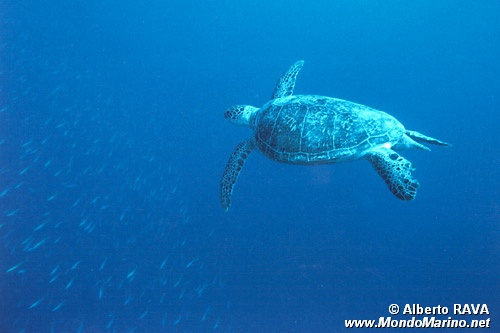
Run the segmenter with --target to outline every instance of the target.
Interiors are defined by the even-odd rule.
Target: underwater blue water
[[[492,332],[500,331],[500,109],[500,2],[495,0],[473,1],[222,1],[3,1],[0,10],[0,332],[347,332],[343,322],[348,319],[375,319],[389,315],[387,308],[391,303],[452,307],[456,304],[487,304],[490,313],[457,319],[491,319]],[[395,198],[366,161],[309,167],[278,164],[255,152],[249,158],[235,188],[231,209],[226,214],[219,203],[219,178],[235,145],[252,135],[250,129],[236,126],[223,119],[223,110],[235,104],[263,105],[269,98],[280,75],[296,60],[305,59],[294,93],[324,95],[350,100],[388,112],[409,128],[451,143],[452,147],[432,147],[432,151],[405,151],[401,153],[417,167],[414,174],[421,184],[416,200],[406,203]],[[406,328],[392,331],[423,331]],[[400,314],[392,318],[410,319]]]

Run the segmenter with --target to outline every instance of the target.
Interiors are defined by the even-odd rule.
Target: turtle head
[[[225,111],[224,117],[232,122],[232,123],[242,125],[248,126],[252,126],[254,116],[259,109],[255,107],[246,105],[238,105],[230,108]]]

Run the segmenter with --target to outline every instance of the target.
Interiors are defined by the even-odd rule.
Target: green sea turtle
[[[296,78],[304,63],[299,60],[280,78],[270,100],[260,108],[244,105],[237,105],[226,110],[224,116],[233,123],[252,127],[254,136],[240,143],[230,156],[221,179],[220,197],[223,208],[227,211],[230,206],[233,188],[248,156],[255,148],[271,159],[280,162],[295,164],[307,164],[338,163],[366,158],[384,180],[393,194],[398,198],[404,200],[414,200],[420,183],[410,175],[414,168],[410,162],[393,150],[406,149],[431,150],[418,142],[445,146],[449,144],[414,131],[406,130],[400,122],[387,113],[359,104],[335,98],[313,95],[293,95]]]

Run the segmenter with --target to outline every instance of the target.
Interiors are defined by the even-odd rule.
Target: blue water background
[[[122,1],[0,1],[0,332],[345,332],[344,319],[379,319],[391,303],[447,306],[452,311],[454,303],[488,304],[490,314],[457,319],[490,319],[494,331],[500,328],[500,126],[500,2],[494,0],[474,1]],[[327,95],[357,102],[389,112],[407,127],[452,143],[451,148],[433,147],[431,152],[407,151],[401,153],[416,166],[415,176],[422,184],[415,202],[397,201],[367,162],[309,167],[278,164],[255,152],[249,158],[236,187],[230,212],[224,213],[219,202],[219,178],[232,149],[252,132],[224,121],[223,111],[234,104],[262,105],[269,99],[278,77],[298,59],[306,60],[294,92]]]

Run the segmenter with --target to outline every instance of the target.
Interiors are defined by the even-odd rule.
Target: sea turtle
[[[414,131],[406,130],[400,122],[387,113],[359,104],[340,99],[314,95],[293,95],[296,78],[304,63],[299,60],[280,78],[270,100],[260,108],[244,105],[233,106],[225,111],[224,117],[234,123],[251,127],[254,132],[254,136],[240,143],[231,154],[222,176],[220,192],[222,208],[227,211],[230,206],[233,188],[248,156],[255,148],[271,159],[280,162],[295,164],[307,164],[338,163],[366,158],[384,180],[393,194],[398,198],[404,200],[414,200],[419,183],[410,173],[415,169],[410,162],[392,149],[412,149],[431,150],[418,142],[445,146],[449,144]]]

